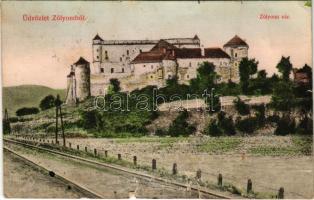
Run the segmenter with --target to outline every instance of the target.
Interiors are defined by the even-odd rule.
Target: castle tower
[[[104,40],[97,34],[93,39],[92,47],[93,61],[93,65],[91,69],[91,74],[100,74],[101,70],[102,56],[102,43]]]
[[[68,105],[75,105],[77,103],[76,86],[75,73],[72,65],[71,67],[71,71],[69,75],[67,77],[67,88],[66,99],[65,103]]]
[[[239,63],[241,62],[242,58],[248,57],[248,51],[249,47],[247,43],[242,39],[238,36],[236,35],[226,43],[223,47],[224,51],[231,57],[230,76],[230,80],[232,80],[234,82],[239,82]]]
[[[91,95],[90,88],[90,63],[83,58],[81,56],[80,58],[75,64],[74,62],[75,70],[76,87],[76,91],[77,99],[80,101],[84,100]]]

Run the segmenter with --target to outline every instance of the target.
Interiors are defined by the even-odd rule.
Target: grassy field
[[[3,88],[3,108],[7,108],[10,115],[11,116],[15,116],[15,111],[20,108],[23,107],[38,107],[41,100],[42,99],[46,96],[52,94],[50,95],[55,95],[59,94],[62,100],[63,99],[65,98],[65,93],[66,93],[65,89],[53,89],[45,86],[33,85],[20,85],[22,86],[4,87]]]

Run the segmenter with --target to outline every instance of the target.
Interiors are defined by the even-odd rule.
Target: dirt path
[[[119,173],[115,170],[107,169],[90,164],[83,163],[83,162],[66,159],[62,156],[58,156],[46,153],[41,153],[21,147],[10,145],[10,147],[25,157],[26,157],[32,161],[41,165],[48,169],[52,170],[57,174],[61,175],[101,195],[105,198],[129,198],[129,191],[136,191],[136,196],[139,198],[198,198],[198,193],[189,191],[167,184],[163,184],[150,180],[137,178],[128,174]],[[214,198],[209,196],[203,196],[203,198]]]
[[[193,144],[184,142],[171,146],[171,148],[161,148],[162,144],[139,142],[123,143],[119,143],[112,139],[98,139],[69,139],[68,142],[71,142],[74,148],[78,143],[83,149],[86,145],[90,151],[96,147],[102,153],[107,149],[110,156],[116,157],[118,153],[122,154],[122,158],[131,161],[134,155],[138,156],[138,164],[151,166],[151,159],[157,159],[157,165],[160,169],[162,167],[170,171],[173,163],[177,163],[178,167],[179,173],[194,177],[197,169],[201,169],[203,173],[203,180],[208,180],[213,183],[217,183],[217,174],[222,173],[225,181],[231,183],[236,186],[245,190],[246,185],[248,178],[252,179],[254,190],[258,192],[272,193],[276,193],[280,187],[285,187],[285,198],[314,198],[313,159],[311,156],[283,156],[279,157],[265,156],[259,156],[236,154],[212,155],[195,151]],[[283,146],[289,141],[284,138],[279,138]],[[279,141],[273,143],[267,138],[265,142],[275,144]],[[251,141],[255,146],[255,140]]]
[[[4,158],[3,162],[4,170],[3,180],[5,197],[10,198],[81,198],[85,196],[78,191],[74,191],[71,189],[67,188],[67,185],[57,179],[53,178],[49,176],[45,175],[22,160],[14,155],[4,150]]]

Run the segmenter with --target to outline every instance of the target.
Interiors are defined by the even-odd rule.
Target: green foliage
[[[278,122],[277,123],[277,128],[275,130],[274,134],[277,135],[282,135],[280,136],[286,135],[291,133],[295,133],[296,125],[295,120],[291,118],[291,116],[287,114],[283,116],[282,116]]]
[[[254,117],[250,117],[240,120],[238,120],[236,124],[236,128],[240,131],[244,133],[252,134],[253,133],[258,129],[258,120]]]
[[[243,58],[240,63],[239,66],[240,81],[241,89],[244,94],[248,94],[249,90],[249,82],[250,76],[256,73],[257,71],[258,63],[259,62],[254,59]]]
[[[263,104],[259,105],[254,105],[252,108],[256,110],[256,112],[255,116],[257,120],[258,125],[261,129],[265,124],[266,122],[265,109],[265,105]]]
[[[249,105],[245,104],[244,100],[243,102],[239,97],[234,101],[234,105],[236,109],[240,115],[246,115],[250,114],[250,109]]]
[[[217,115],[218,121],[214,119],[209,124],[204,130],[205,134],[212,136],[233,135],[237,134],[236,133],[235,126],[232,117],[226,117],[226,115],[224,112],[220,111]]]
[[[166,136],[167,134],[167,130],[159,128],[157,128],[156,132],[155,130],[155,135],[160,136]]]
[[[89,111],[82,111],[80,114],[80,122],[79,122],[81,126],[85,129],[92,129],[97,130],[99,131],[104,129],[105,125],[101,115],[97,110],[93,110]]]
[[[222,96],[234,96],[239,95],[241,94],[241,90],[240,85],[235,83],[231,81],[227,82],[229,83],[221,83],[216,85],[217,89],[217,93],[221,95]]]
[[[187,136],[191,134],[196,130],[195,126],[187,124],[187,120],[189,116],[189,112],[188,114],[187,110],[182,110],[184,111],[180,111],[179,115],[177,117],[171,124],[169,127],[168,132],[169,135],[173,137],[182,136]]]
[[[24,107],[22,108],[21,108],[16,111],[16,115],[18,116],[22,116],[27,115],[35,114],[39,113],[39,109],[35,107]]]
[[[205,129],[204,133],[207,135],[213,136],[215,137],[224,135],[223,134],[223,133],[221,129],[218,124],[217,119],[216,121],[215,119],[210,122],[210,123]]]
[[[195,79],[191,79],[190,83],[190,87],[192,92],[198,94],[202,94],[206,89],[211,92],[211,88],[214,88],[216,80],[217,80],[218,76],[216,72],[215,71],[215,67],[212,63],[206,62],[205,62],[201,64],[197,70],[197,76]]]
[[[120,83],[118,79],[110,79],[110,84],[112,87],[112,91],[115,93],[119,92],[121,90],[120,85]]]
[[[276,110],[283,111],[288,111],[295,106],[295,100],[296,100],[295,96],[293,92],[293,85],[291,82],[287,81],[281,81],[276,84],[274,89],[273,92],[271,101],[270,105]]]
[[[210,138],[206,141],[198,146],[198,150],[209,153],[223,153],[231,151],[238,147],[242,142],[242,139],[237,137],[214,137]]]
[[[296,129],[296,131],[298,134],[307,135],[313,135],[313,119],[309,118],[306,114],[300,121]]]
[[[55,95],[59,93],[62,99],[65,97],[66,90],[64,89],[54,89],[47,87],[43,86],[31,85],[20,85],[22,86],[3,87],[3,107],[8,109],[8,110],[10,116],[14,116],[17,109],[24,107],[37,107],[42,99],[46,96],[50,94]]]
[[[261,95],[270,94],[272,91],[272,82],[267,78],[267,74],[265,70],[260,70],[262,71],[258,71],[257,78],[249,80],[248,90],[247,94],[256,95]]]
[[[53,95],[49,95],[45,97],[40,101],[40,105],[39,106],[41,110],[46,110],[55,106],[55,97]]]
[[[281,78],[285,81],[288,81],[289,79],[289,77],[293,67],[290,61],[290,56],[286,57],[282,56],[281,60],[279,62],[276,67],[281,74]]]

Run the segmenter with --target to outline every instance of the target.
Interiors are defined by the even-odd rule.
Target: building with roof
[[[248,56],[248,44],[242,39],[236,35],[224,45],[222,49],[218,47],[206,48],[201,48],[199,37],[196,35],[191,38],[172,38],[157,40],[103,40],[98,34],[93,38],[92,45],[92,65],[86,64],[90,71],[89,77],[90,85],[90,93],[92,96],[103,95],[106,91],[112,78],[119,79],[121,87],[123,91],[130,91],[142,88],[148,85],[155,85],[159,87],[165,86],[166,80],[176,77],[181,84],[188,84],[191,79],[196,78],[199,65],[204,62],[209,62],[215,65],[215,70],[220,77],[218,82],[239,81],[239,73],[238,66],[242,58]],[[76,70],[78,63],[74,63],[68,78],[72,77],[76,77]],[[76,99],[82,99],[79,94],[76,94]],[[72,83],[78,85],[77,78]],[[72,90],[77,92],[77,89]]]

